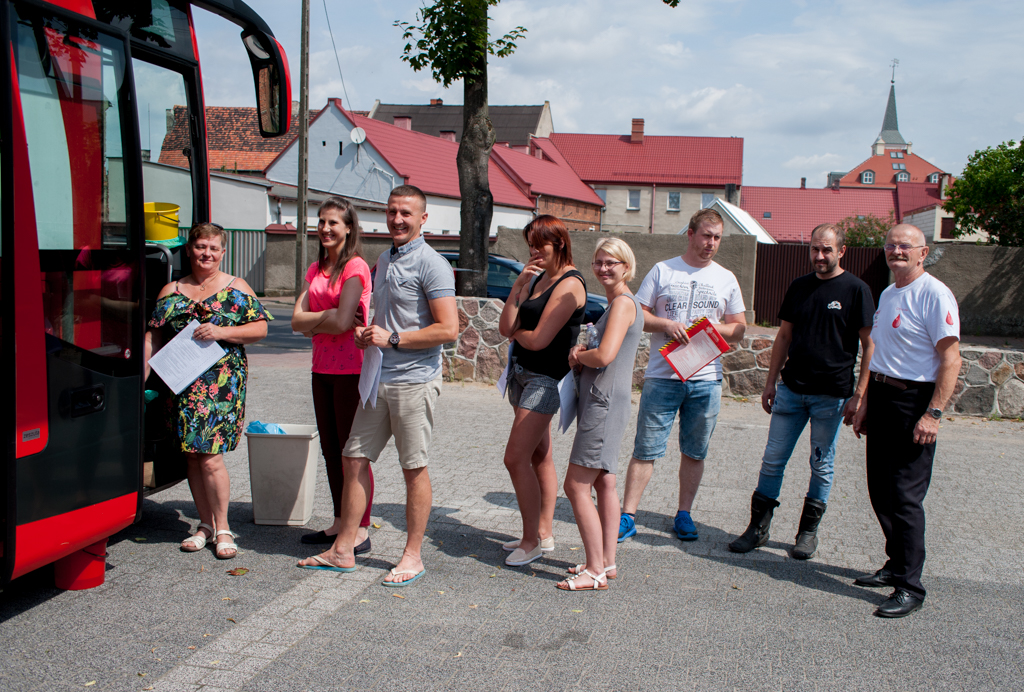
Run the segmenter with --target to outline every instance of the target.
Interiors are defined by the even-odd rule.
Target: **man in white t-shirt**
[[[888,231],[885,248],[886,259],[895,281],[880,296],[871,334],[875,347],[870,362],[871,382],[852,423],[856,434],[867,434],[866,466],[869,497],[886,539],[887,562],[878,572],[856,579],[854,585],[873,587],[893,586],[895,591],[874,612],[879,617],[903,617],[921,608],[926,593],[920,581],[925,557],[923,501],[929,486],[940,419],[954,389],[960,369],[958,305],[951,291],[941,282],[923,271],[923,262],[929,251],[923,233],[913,225],[900,224]]]
[[[707,317],[728,343],[740,342],[745,330],[745,308],[739,286],[733,274],[713,261],[722,239],[723,218],[713,209],[703,209],[692,216],[687,230],[688,248],[683,255],[657,264],[647,275],[636,295],[644,310],[644,330],[651,333],[650,354],[639,410],[633,456],[628,467],[619,534],[620,542],[636,534],[635,515],[642,495],[652,475],[654,461],[666,454],[667,441],[677,414],[679,418],[679,443],[681,452],[678,509],[673,528],[680,540],[697,540],[698,534],[690,513],[704,471],[704,461],[720,408],[722,369],[720,359],[715,359],[683,383],[658,350],[672,339],[687,343],[686,329],[700,318]]]

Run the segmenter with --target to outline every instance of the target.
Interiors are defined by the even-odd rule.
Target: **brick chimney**
[[[801,181],[800,188],[802,189],[806,189],[806,177],[801,177]]]
[[[412,130],[411,125],[412,118],[408,116],[393,116],[393,124],[397,127],[408,130]]]
[[[634,118],[632,121],[631,137],[630,139],[631,143],[643,143],[644,135],[644,119],[640,118],[641,119]]]
[[[438,98],[434,98],[430,99],[430,106],[443,106],[443,100]]]

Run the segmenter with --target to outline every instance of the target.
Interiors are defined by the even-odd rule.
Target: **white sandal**
[[[570,577],[563,582],[556,584],[557,589],[574,591],[583,590],[608,590],[607,578],[606,574],[595,575],[585,569],[580,573]],[[590,586],[578,587],[575,580],[584,575],[592,578],[592,583]]]
[[[233,542],[227,543],[223,543],[215,542],[215,551],[217,559],[232,559],[238,554],[238,548],[237,544]],[[214,540],[221,535],[228,535],[236,539],[238,535],[229,530],[218,530],[215,535]],[[234,552],[229,555],[223,555],[221,550],[233,550]]]
[[[586,564],[580,564],[567,569],[567,573],[574,576],[581,574],[586,568]],[[607,576],[608,579],[616,579],[616,576],[611,576],[606,573],[617,569],[615,564],[606,567],[603,574]]]
[[[212,538],[214,531],[213,527],[205,523],[200,523],[195,534],[189,537],[183,541],[180,547],[181,551],[186,552],[197,552],[201,550],[206,546],[208,539],[200,533],[200,530],[205,529],[210,532]],[[187,545],[192,547],[185,547]]]

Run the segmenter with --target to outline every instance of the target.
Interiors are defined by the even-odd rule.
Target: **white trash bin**
[[[305,525],[310,519],[313,512],[318,452],[317,438],[318,430],[316,425],[279,424],[286,434],[263,434],[246,432],[248,447],[252,503],[254,523],[262,525]]]

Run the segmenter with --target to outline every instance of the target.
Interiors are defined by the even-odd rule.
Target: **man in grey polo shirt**
[[[356,329],[355,344],[361,348],[378,347],[382,352],[382,364],[376,406],[365,405],[357,410],[343,454],[342,526],[331,550],[298,563],[303,567],[345,572],[355,571],[354,550],[359,522],[366,509],[369,491],[369,464],[376,460],[393,435],[407,487],[407,543],[401,559],[382,584],[386,586],[404,586],[424,575],[421,547],[432,503],[432,493],[427,466],[435,403],[441,391],[441,346],[458,338],[458,327],[454,275],[450,264],[428,245],[421,236],[421,228],[427,217],[425,196],[417,187],[405,185],[393,189],[387,203],[387,226],[394,245],[377,259],[373,292],[374,317],[371,326]]]

